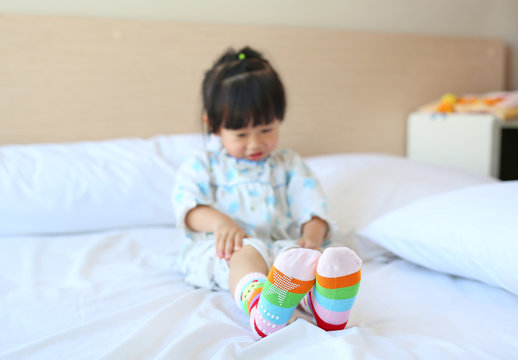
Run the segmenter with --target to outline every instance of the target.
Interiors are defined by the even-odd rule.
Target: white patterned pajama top
[[[274,241],[292,239],[292,246],[300,236],[301,225],[316,216],[328,222],[325,196],[316,178],[300,156],[291,150],[276,150],[264,160],[257,162],[231,157],[222,146],[218,137],[213,136],[208,143],[207,151],[197,152],[179,167],[173,191],[172,198],[178,226],[184,229],[189,240],[181,254],[177,267],[186,277],[187,282],[197,286],[212,288],[219,287],[228,289],[228,266],[225,260],[217,259],[215,252],[213,233],[193,232],[185,227],[185,215],[198,205],[208,205],[226,214],[236,221],[252,240],[251,245],[263,243],[264,250],[258,249],[264,258],[269,249],[274,249]],[[267,265],[271,265],[272,259],[265,259]]]

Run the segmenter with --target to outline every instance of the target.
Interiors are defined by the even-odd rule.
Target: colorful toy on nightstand
[[[418,111],[420,112],[446,114],[453,113],[480,113],[491,114],[503,121],[512,119],[518,117],[518,91],[506,92],[502,91],[492,92],[480,95],[466,95],[459,97],[451,93],[444,94],[439,100],[421,107]]]
[[[454,94],[448,93],[447,93],[440,98],[439,102],[436,107],[436,112],[443,113],[451,113],[455,111],[455,105],[457,102],[457,98]]]

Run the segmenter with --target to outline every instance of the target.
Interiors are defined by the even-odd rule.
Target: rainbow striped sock
[[[316,284],[301,303],[303,307],[310,310],[315,317],[318,326],[327,331],[340,330],[344,329],[346,325],[359,288],[361,277],[361,266],[362,262],[355,252],[345,247],[332,247],[326,249],[320,258],[316,272]]]
[[[238,307],[244,312],[249,316],[251,307],[256,306],[258,301],[265,282],[267,278],[264,274],[257,272],[249,273],[239,280],[236,286],[234,294],[234,299]]]
[[[285,251],[279,255],[269,273],[268,278],[265,282],[257,306],[251,306],[250,311],[250,321],[253,332],[261,338],[263,338],[286,326],[295,308],[303,297],[313,286],[315,282],[315,273],[318,260],[321,254],[315,250],[298,248]]]

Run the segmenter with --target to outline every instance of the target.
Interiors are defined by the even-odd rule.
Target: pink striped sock
[[[312,312],[315,317],[318,326],[326,331],[339,330],[344,329],[346,325],[359,288],[361,276],[361,266],[362,262],[355,252],[345,247],[332,247],[326,249],[320,258],[316,272],[316,283],[313,288],[301,302],[302,307]]]

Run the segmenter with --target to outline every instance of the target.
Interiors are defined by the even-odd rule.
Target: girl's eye
[[[268,129],[264,129],[263,128],[262,133],[267,133],[272,131],[273,130],[269,128]]]
[[[246,137],[246,134],[244,133],[239,133],[235,135],[238,136],[236,137],[242,138]]]

